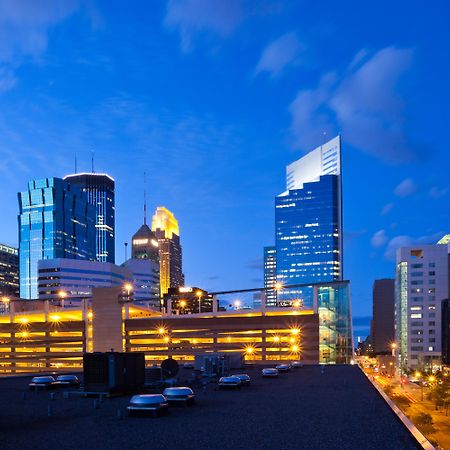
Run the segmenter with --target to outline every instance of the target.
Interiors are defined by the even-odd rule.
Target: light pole
[[[201,301],[202,293],[199,289],[197,292],[196,290],[196,296],[198,297],[199,313],[201,313]]]
[[[67,296],[67,292],[60,290],[58,293],[58,295],[61,301],[61,307],[64,308],[64,301]]]
[[[282,283],[278,282],[276,283],[275,284],[276,300],[276,306],[280,306],[277,304],[279,303],[278,299],[279,295],[279,291],[281,290],[283,286]]]

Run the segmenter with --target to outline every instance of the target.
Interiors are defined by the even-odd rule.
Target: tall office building
[[[164,207],[158,207],[152,218],[152,228],[158,240],[159,245],[160,267],[160,273],[161,295],[167,294],[169,288],[176,288],[184,285],[184,275],[182,271],[182,249],[180,239],[178,222],[173,213]]]
[[[14,248],[0,243],[0,297],[19,297],[19,265],[18,250]]]
[[[273,289],[275,286],[277,281],[276,272],[276,249],[273,245],[268,247],[264,247],[264,286],[267,290],[265,291],[266,301],[266,306],[276,306],[277,302],[277,292]]]
[[[96,257],[97,261],[115,263],[115,182],[113,178],[106,174],[98,173],[77,173],[72,175],[68,175],[63,179],[79,187],[86,193],[88,201],[96,207]]]
[[[395,330],[398,353],[398,364],[402,370],[419,368],[432,369],[440,365],[441,351],[441,302],[449,297],[449,248],[447,244],[435,244],[400,248],[397,252],[396,281]]]
[[[442,301],[441,308],[441,314],[442,318],[441,323],[441,335],[442,364],[449,366],[450,364],[450,299],[446,299]]]
[[[160,289],[160,273],[159,244],[155,235],[146,223],[145,210],[144,208],[144,223],[132,237],[132,251],[131,258],[126,261],[123,265],[131,273],[133,285],[133,297],[135,302],[144,303],[148,306],[159,309],[161,296]]]
[[[18,194],[19,204],[19,256],[20,278],[20,297],[26,299],[38,299],[38,260],[61,258],[96,260],[95,236],[96,210],[87,200],[86,194],[77,187],[59,178],[47,178],[28,182],[28,190]]]
[[[286,285],[341,281],[343,274],[343,246],[341,170],[341,143],[339,135],[298,160],[287,166],[286,177],[287,190],[275,198],[275,223],[276,229],[275,238],[277,282]],[[310,288],[283,289],[278,295],[278,306],[291,305],[293,300],[298,300],[311,307],[312,293]]]
[[[391,354],[391,346],[395,338],[394,326],[395,306],[395,279],[380,279],[374,281],[373,288],[373,318],[371,324],[371,334],[373,350],[374,354]]]

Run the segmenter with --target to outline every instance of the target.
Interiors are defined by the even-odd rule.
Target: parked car
[[[30,390],[39,390],[37,389],[48,390],[53,389],[56,387],[55,380],[53,376],[39,376],[37,377],[33,377],[31,381],[28,386]]]
[[[262,376],[265,377],[270,378],[277,377],[279,373],[277,369],[275,368],[264,368],[262,371]]]
[[[219,388],[223,389],[224,388],[229,388],[240,389],[242,383],[240,379],[241,378],[239,378],[235,376],[227,376],[225,377],[221,377],[219,380]]]
[[[249,375],[247,374],[241,373],[243,374],[235,374],[231,376],[236,377],[237,377],[241,380],[241,384],[244,385],[249,385],[251,381],[251,379]]]
[[[190,362],[186,362],[183,364],[183,368],[186,369],[194,369],[194,364]]]
[[[80,386],[80,382],[77,376],[75,375],[59,375],[57,378],[55,383],[56,387],[78,387]]]
[[[159,415],[168,411],[168,402],[165,396],[158,394],[141,394],[139,395],[135,395],[131,398],[129,403],[126,408],[129,415],[151,415],[155,416]]]
[[[172,387],[166,388],[163,392],[163,394],[166,398],[169,404],[174,403],[182,404],[187,405],[195,403],[195,395],[192,389],[188,387]]]
[[[303,367],[303,363],[299,361],[294,361],[293,363],[292,361],[291,367],[294,368],[299,368]]]
[[[290,366],[287,364],[280,364],[276,366],[276,369],[280,372],[286,372],[290,371]]]

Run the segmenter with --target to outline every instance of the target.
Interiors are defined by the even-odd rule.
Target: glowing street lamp
[[[130,297],[130,294],[133,289],[133,287],[131,283],[125,283],[123,287],[124,289],[127,293],[127,297]]]
[[[236,310],[239,309],[241,305],[241,301],[240,300],[236,300],[234,303],[235,308]]]
[[[159,327],[158,329],[158,333],[161,334],[165,334],[166,331],[164,327]]]
[[[299,300],[294,300],[293,303],[293,307],[298,308],[301,306],[301,301]]]
[[[10,299],[7,297],[5,296],[1,298],[2,303],[4,304],[5,310],[5,312],[7,308],[9,308],[10,303]]]
[[[391,345],[392,352],[392,356],[395,357],[395,353],[396,349],[397,346],[395,342],[394,341]]]
[[[202,291],[198,290],[197,289],[196,293],[195,293],[198,298],[199,309],[199,313],[201,313],[201,303]]]
[[[278,282],[276,282],[274,286],[276,295],[276,304],[278,307],[278,300],[279,292],[283,287],[282,283]]]

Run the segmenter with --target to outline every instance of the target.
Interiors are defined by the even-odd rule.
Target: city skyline
[[[60,11],[43,13],[42,21],[30,25],[41,39],[36,47],[27,46],[27,31],[15,21],[15,11],[25,7],[19,2],[4,6],[3,20],[11,28],[11,44],[0,44],[0,117],[2,173],[0,192],[4,201],[0,241],[17,247],[16,194],[32,179],[59,176],[71,172],[75,153],[81,170],[90,166],[91,151],[95,152],[96,167],[116,179],[116,243],[117,263],[122,263],[123,245],[133,234],[142,207],[140,173],[148,172],[148,205],[165,204],[178,218],[183,238],[184,266],[188,282],[209,290],[262,286],[262,248],[273,241],[273,195],[283,189],[284,167],[323,141],[323,133],[342,132],[344,177],[345,277],[351,280],[354,317],[368,328],[371,305],[371,286],[374,279],[395,276],[395,249],[402,245],[434,242],[448,231],[448,182],[444,163],[449,144],[441,135],[449,116],[444,107],[450,95],[445,82],[450,72],[449,62],[445,59],[445,15],[408,4],[408,26],[398,25],[404,11],[401,4],[390,5],[390,17],[382,16],[383,4],[371,12],[370,19],[355,20],[362,9],[330,4],[318,12],[317,6],[299,7],[277,4],[256,15],[242,3],[233,1],[218,15],[195,6],[199,2],[169,2],[140,12],[97,4],[92,12],[76,2],[62,4]],[[384,17],[382,37],[377,27]]]

